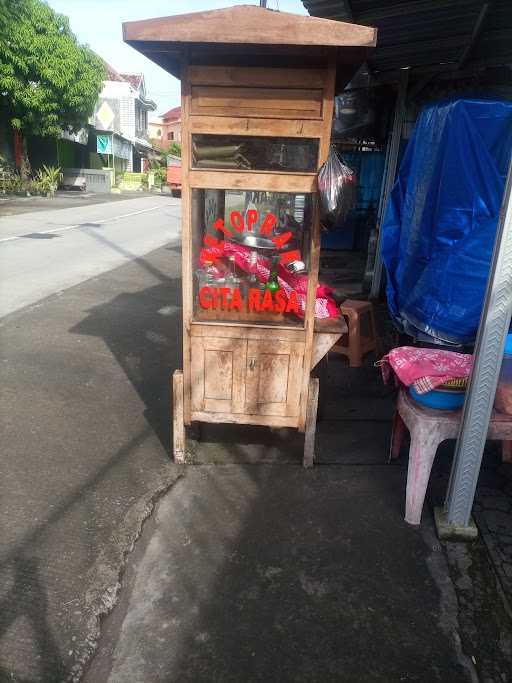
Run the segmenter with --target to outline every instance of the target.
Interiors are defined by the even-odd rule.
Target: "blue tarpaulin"
[[[382,256],[387,275],[387,301],[392,316],[400,328],[413,336],[440,342],[464,344],[474,342],[486,287],[499,213],[512,146],[512,102],[474,98],[445,100],[426,107],[420,115],[404,155],[388,204],[382,228]]]

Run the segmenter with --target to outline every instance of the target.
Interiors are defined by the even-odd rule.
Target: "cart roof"
[[[226,53],[241,45],[258,47],[262,55],[268,52],[268,47],[283,48],[303,48],[305,55],[317,48],[350,48],[341,61],[359,62],[365,56],[366,49],[376,46],[376,28],[276,11],[252,5],[239,5],[223,9],[192,13],[123,23],[123,37],[126,42],[171,73],[179,78],[181,54],[186,48],[211,46]]]

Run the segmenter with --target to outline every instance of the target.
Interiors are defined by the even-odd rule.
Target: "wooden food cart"
[[[185,461],[185,426],[194,422],[236,423],[296,428],[305,433],[304,465],[312,465],[319,380],[310,376],[313,368],[347,329],[343,318],[326,318],[325,303],[317,292],[320,242],[319,218],[316,198],[318,170],[329,151],[334,93],[345,85],[364,60],[368,49],[375,46],[376,32],[373,28],[273,11],[255,6],[237,6],[226,9],[124,23],[124,40],[182,81],[182,277],[183,299],[183,373],[176,371],[173,377],[173,437],[175,461]]]

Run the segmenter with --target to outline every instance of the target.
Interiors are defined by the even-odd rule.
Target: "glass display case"
[[[194,168],[259,170],[264,171],[309,172],[316,172],[319,149],[319,139],[226,135],[218,135],[194,134],[192,138],[192,164]]]
[[[192,231],[194,282],[194,321],[245,322],[303,327],[306,308],[308,275],[310,264],[310,241],[313,216],[313,195],[267,191],[194,189],[192,193]]]

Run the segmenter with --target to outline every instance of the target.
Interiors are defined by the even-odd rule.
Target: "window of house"
[[[168,140],[174,140],[174,132],[170,131],[172,132],[168,132],[167,137]]]
[[[158,129],[157,132],[157,137],[161,137],[161,129]]]

